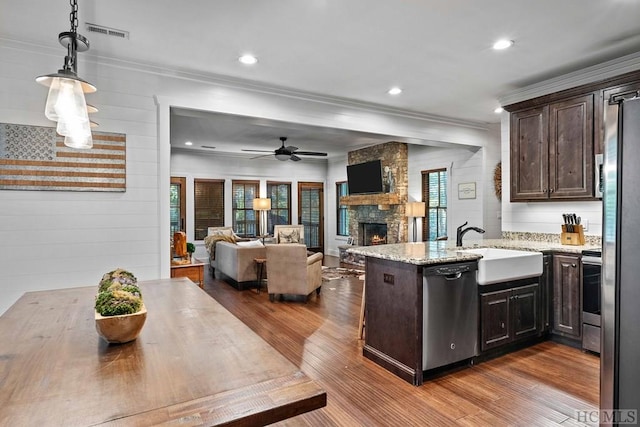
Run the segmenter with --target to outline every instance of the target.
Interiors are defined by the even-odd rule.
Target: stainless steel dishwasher
[[[477,261],[423,268],[423,370],[427,370],[440,367],[473,357],[478,354],[478,292],[476,279]]]

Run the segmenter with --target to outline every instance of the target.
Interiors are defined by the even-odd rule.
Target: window
[[[275,182],[267,182],[267,195],[271,200],[271,209],[268,213],[267,228],[267,233],[273,235],[274,224],[275,225],[291,224],[291,183]]]
[[[305,182],[298,182],[298,210],[301,225],[304,225],[304,241],[310,251],[319,252],[324,252],[323,241],[323,228],[324,224],[323,217],[323,199],[324,187],[323,183]]]
[[[342,181],[340,182],[336,182],[336,195],[337,217],[337,235],[342,236],[349,236],[349,220],[348,205],[340,205],[340,197],[348,195],[348,185],[347,181]]]
[[[446,169],[439,169],[435,170],[422,171],[422,187],[423,199],[426,203],[427,210],[425,219],[423,219],[423,241],[433,241],[447,236],[447,193],[448,179]]]
[[[255,181],[232,181],[232,224],[234,232],[241,236],[256,236],[258,229],[258,215],[253,209],[253,199],[259,196],[259,182]]]
[[[173,236],[175,232],[181,231],[185,231],[186,197],[186,178],[182,177],[171,177],[170,186],[170,236]]]
[[[224,226],[224,180],[194,179],[194,211],[195,224],[194,235],[195,240],[203,240],[207,235],[208,227]]]

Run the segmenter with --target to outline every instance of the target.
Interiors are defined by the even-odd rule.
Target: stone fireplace
[[[391,141],[383,144],[352,151],[348,153],[348,161],[349,165],[380,159],[384,172],[392,175],[394,183],[392,192],[386,193],[346,196],[345,204],[349,206],[349,233],[355,244],[366,246],[373,244],[388,244],[407,242],[408,223],[405,214],[405,204],[408,198],[408,146],[404,143]],[[365,224],[383,226],[381,229],[370,231],[365,229]]]
[[[387,243],[387,230],[388,228],[386,223],[359,223],[359,236],[358,245],[365,246],[385,244]]]

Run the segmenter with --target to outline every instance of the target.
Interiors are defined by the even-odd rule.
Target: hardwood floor
[[[546,342],[427,382],[418,388],[401,380],[362,356],[362,342],[357,339],[358,320],[363,282],[354,277],[324,282],[320,297],[312,296],[308,302],[269,302],[268,293],[251,290],[239,291],[222,281],[213,278],[205,271],[205,291],[218,301],[266,341],[326,390],[328,398],[327,407],[277,424],[283,426],[489,426],[515,425],[580,426],[577,410],[593,411],[598,409],[599,395],[599,357],[554,342]],[[338,266],[337,257],[325,257],[325,265]]]

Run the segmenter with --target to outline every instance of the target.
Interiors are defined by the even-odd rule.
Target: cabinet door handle
[[[505,325],[503,321],[501,324],[501,328],[504,329],[505,327]]]
[[[551,193],[555,192],[554,191],[554,189],[552,188],[548,191]]]
[[[578,266],[574,263],[572,264],[571,265],[572,268],[576,268]]]

